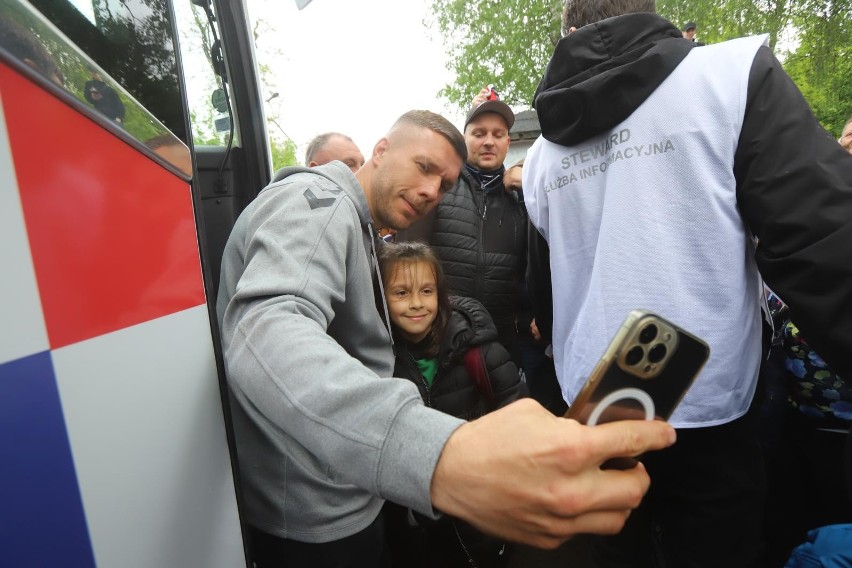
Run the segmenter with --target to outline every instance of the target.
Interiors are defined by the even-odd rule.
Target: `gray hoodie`
[[[410,381],[391,378],[394,362],[389,336],[376,307],[373,285],[376,268],[371,246],[371,220],[367,202],[358,181],[343,163],[335,162],[316,168],[286,168],[241,214],[225,247],[217,306],[229,387],[247,523],[269,534],[306,542],[327,542],[349,536],[367,527],[377,516],[385,498],[434,516],[430,500],[431,477],[445,442],[462,421],[424,406],[415,386]]]

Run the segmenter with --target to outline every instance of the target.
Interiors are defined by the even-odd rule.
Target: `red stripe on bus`
[[[196,229],[189,185],[93,121],[6,66],[0,64],[0,90],[30,245],[51,348],[61,347],[205,303]]]

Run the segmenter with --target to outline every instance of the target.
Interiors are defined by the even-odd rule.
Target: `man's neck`
[[[494,189],[502,187],[503,183],[503,174],[506,169],[502,165],[498,168],[493,170],[483,170],[471,164],[468,163],[464,166],[474,179],[476,179],[483,191],[488,192],[492,191]]]

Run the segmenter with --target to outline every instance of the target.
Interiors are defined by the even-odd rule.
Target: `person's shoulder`
[[[459,296],[450,296],[450,302],[453,310],[465,314],[476,314],[485,311],[487,316],[487,312],[482,303],[474,298],[466,296]]]
[[[496,328],[489,313],[482,303],[474,298],[463,296],[451,296],[450,300],[453,310],[453,315],[459,322],[458,326],[463,326],[472,330],[474,335],[472,339],[474,343],[482,342],[491,339],[492,333],[496,339]]]
[[[295,168],[287,172],[263,189],[245,211],[252,219],[250,225],[258,228],[265,223],[272,222],[276,224],[283,223],[293,226],[303,223],[309,223],[319,233],[333,233],[340,237],[344,234],[353,234],[361,231],[360,216],[356,205],[339,186],[329,179],[312,171],[308,168]]]

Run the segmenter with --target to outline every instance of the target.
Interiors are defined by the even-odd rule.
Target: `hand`
[[[511,192],[515,190],[521,191],[522,187],[522,175],[523,167],[515,165],[508,169],[504,173],[504,177],[503,181],[506,192]]]
[[[530,333],[532,337],[536,341],[541,341],[541,334],[536,324],[535,319],[532,319],[530,325]]]
[[[532,399],[523,399],[460,427],[448,439],[434,472],[431,489],[433,506],[444,512],[463,519],[487,533],[542,548],[555,548],[575,534],[582,533],[614,534],[621,530],[630,511],[638,506],[651,482],[642,464],[628,470],[602,470],[601,465],[612,457],[634,456],[671,445],[675,439],[674,428],[662,421],[621,421],[586,428],[575,421],[554,416]]]
[[[476,108],[483,103],[487,101],[487,98],[490,93],[490,91],[487,86],[482,88],[480,92],[474,97],[472,101],[471,108]]]

